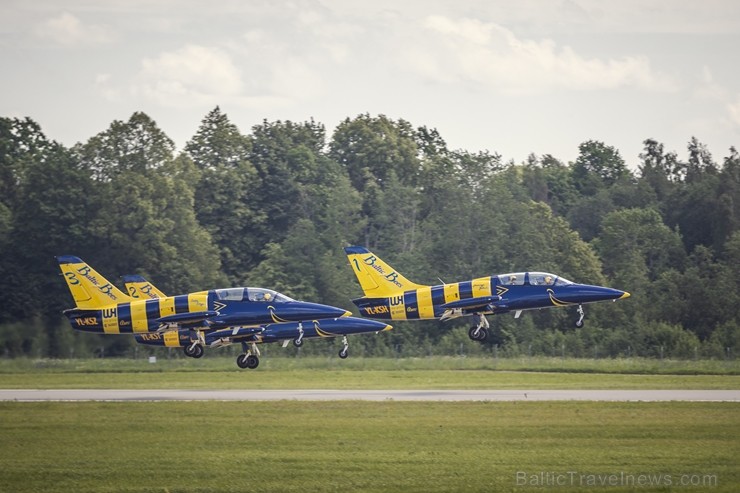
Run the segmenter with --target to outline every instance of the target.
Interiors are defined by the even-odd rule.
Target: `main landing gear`
[[[349,346],[348,341],[346,336],[344,336],[342,341],[343,345],[343,348],[339,351],[338,356],[342,359],[346,359],[349,355],[348,350]]]
[[[471,340],[481,342],[485,341],[487,339],[490,327],[485,315],[479,313],[475,315],[480,319],[477,325],[470,328],[469,332],[469,336]]]
[[[582,328],[584,325],[584,321],[585,313],[583,308],[582,305],[578,305],[577,312],[579,316],[578,320],[574,324],[576,328]]]
[[[243,369],[256,369],[259,365],[259,356],[260,354],[256,344],[254,343],[249,344],[245,342],[242,342],[242,346],[245,354],[241,354],[236,358],[236,362],[239,367]]]
[[[194,358],[198,358],[202,357],[204,353],[204,349],[202,345],[196,341],[190,345],[184,347],[184,355]]]

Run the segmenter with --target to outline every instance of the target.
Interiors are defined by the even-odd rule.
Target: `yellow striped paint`
[[[118,322],[117,309],[115,306],[110,308],[105,308],[101,310],[102,312],[103,330],[105,334],[119,334],[120,330]]]
[[[175,314],[175,297],[166,297],[164,298],[160,298],[159,302],[160,316],[163,317]]]
[[[445,303],[456,301],[460,299],[459,290],[459,283],[455,283],[451,284],[444,284],[444,293]]]
[[[434,318],[434,308],[432,300],[431,285],[423,288],[418,289],[416,293],[417,295],[417,301],[419,313],[419,318],[422,319]]]
[[[477,278],[472,280],[472,297],[491,296],[491,281],[490,277],[484,277],[482,278]]]
[[[208,308],[207,304],[208,292],[197,292],[188,294],[188,308],[190,313],[195,312],[206,311]]]
[[[403,294],[393,296],[389,297],[389,301],[391,317],[394,320],[406,320],[406,315],[404,299]]]
[[[132,323],[132,328],[134,333],[148,332],[148,325],[145,300],[140,300],[142,301],[131,302],[130,307]]]
[[[179,336],[178,331],[169,331],[164,333],[164,345],[167,347],[179,347],[180,345],[179,340]]]

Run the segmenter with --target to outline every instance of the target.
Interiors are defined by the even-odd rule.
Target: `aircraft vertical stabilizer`
[[[401,292],[425,287],[409,280],[366,248],[359,246],[344,247],[348,260],[366,297],[384,297]]]
[[[136,299],[154,299],[167,297],[166,295],[143,277],[139,275],[124,275],[122,278],[129,296]]]
[[[65,255],[56,257],[63,275],[78,309],[94,309],[130,301],[131,299],[86,263],[77,257]]]

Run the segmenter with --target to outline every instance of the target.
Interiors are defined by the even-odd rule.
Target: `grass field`
[[[502,491],[545,491],[556,485],[560,491],[740,491],[740,414],[735,403],[521,403],[300,402],[286,401],[241,403],[203,402],[116,403],[0,403],[0,492],[85,491],[217,492],[274,491],[286,492],[367,491],[383,492]]]
[[[334,357],[286,357],[272,349],[261,360],[259,372],[279,370],[386,370],[390,371],[407,370],[486,370],[577,373],[701,375],[740,375],[740,360],[682,360],[635,358],[602,359],[537,357],[508,358],[435,356],[422,358],[372,358],[354,357],[344,360]],[[91,359],[0,359],[0,374],[14,373],[83,372],[159,372],[172,371],[185,372],[230,371],[237,369],[233,357],[209,353],[206,357],[197,360],[181,357],[167,357],[168,353],[163,351],[154,364],[150,364],[146,358],[133,359],[119,358]],[[179,354],[180,350],[173,350],[173,354]]]
[[[111,492],[373,491],[377,492],[532,491],[740,491],[740,414],[735,403],[461,402],[276,402],[34,403],[0,402],[0,492],[84,491]],[[740,389],[740,372],[736,361],[595,360],[450,358],[407,359],[265,358],[257,371],[238,370],[231,358],[162,359],[151,365],[147,360],[104,359],[92,360],[0,360],[0,388],[98,388],[415,389],[574,389]]]
[[[266,359],[256,371],[239,370],[229,358],[205,358],[197,360],[179,358],[150,364],[145,360],[100,359],[94,360],[0,360],[0,388],[104,388],[265,389],[568,389],[740,389],[740,375],[736,373],[736,362],[666,362],[651,372],[657,362],[650,360],[623,361],[617,360],[500,360],[495,368],[484,358],[373,359],[328,360],[324,358],[284,358]]]

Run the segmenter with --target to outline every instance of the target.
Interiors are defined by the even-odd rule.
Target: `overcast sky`
[[[263,120],[321,121],[330,134],[341,120],[363,113],[381,114],[438,129],[451,149],[488,150],[519,163],[531,153],[549,153],[566,162],[576,158],[580,142],[593,139],[616,147],[631,167],[636,167],[643,140],[652,137],[685,158],[687,141],[695,135],[721,163],[730,146],[740,147],[740,0],[614,0],[403,0],[263,0],[0,0],[0,117],[30,117],[39,123],[48,137],[69,146],[103,132],[115,120],[127,120],[135,110],[146,112],[181,149],[196,131],[203,117],[218,104],[244,134]]]

